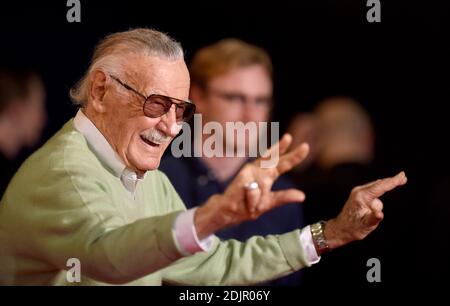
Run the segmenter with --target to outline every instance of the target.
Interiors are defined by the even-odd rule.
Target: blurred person
[[[369,114],[357,101],[349,97],[340,96],[328,98],[320,102],[314,111],[317,128],[317,150],[315,162],[315,166],[312,171],[297,175],[297,183],[308,193],[308,200],[304,207],[307,221],[312,220],[318,216],[331,216],[340,211],[339,200],[345,199],[353,186],[376,177],[377,173],[373,164],[375,132]],[[379,236],[374,235],[359,245],[353,245],[329,255],[323,261],[323,265],[315,267],[306,273],[306,281],[312,286],[317,284],[333,286],[336,282],[356,285],[367,284],[366,275],[367,270],[366,263],[367,259],[374,257],[380,258],[382,255],[381,248],[376,248],[379,244]]]
[[[45,91],[40,77],[35,73],[27,71],[17,71],[13,72],[5,70],[0,70],[0,166],[2,174],[0,178],[0,199],[8,183],[20,164],[19,158],[19,154],[24,147],[32,147],[37,144],[40,139],[41,134],[46,122],[45,101]]]
[[[222,156],[183,157],[175,158],[169,150],[161,162],[160,169],[166,174],[188,208],[199,206],[215,193],[223,193],[245,163],[251,160],[250,149],[258,146],[260,137],[267,137],[267,133],[246,133],[241,144],[246,153],[244,157],[235,156],[239,148],[238,135],[227,135],[226,123],[260,123],[268,121],[273,104],[272,64],[268,54],[261,48],[236,39],[224,39],[212,45],[202,48],[194,55],[190,66],[191,82],[190,96],[196,103],[197,110],[202,116],[202,128],[209,123],[216,122],[220,124],[224,132]],[[304,226],[302,207],[297,203],[292,203],[273,210],[256,220],[245,222],[230,228],[217,232],[217,236],[223,239],[234,239],[245,241],[255,235],[280,234]],[[282,279],[272,281],[265,285],[299,285],[301,276],[299,271]],[[281,176],[273,183],[273,191],[294,187],[294,183],[286,176]],[[202,146],[211,135],[193,132],[194,137],[202,138],[193,140],[193,145]],[[227,145],[233,149],[234,156],[225,157]],[[298,141],[293,147],[302,144]]]
[[[74,118],[69,120],[52,138],[24,162],[11,181],[0,203],[0,242],[3,252],[0,259],[0,275],[10,284],[50,285],[54,284],[79,285],[108,284],[160,285],[162,281],[180,284],[202,285],[252,284],[283,276],[319,262],[321,254],[364,238],[377,228],[383,218],[382,195],[408,182],[404,172],[355,188],[336,217],[279,235],[255,236],[243,243],[235,240],[220,241],[214,233],[230,226],[258,218],[275,207],[304,200],[304,193],[296,189],[271,190],[274,181],[301,161],[308,154],[308,144],[303,144],[287,153],[292,137],[286,134],[268,151],[265,157],[279,151],[279,162],[272,168],[261,168],[262,158],[247,163],[223,193],[211,196],[202,206],[188,210],[165,175],[157,169],[164,151],[180,130],[180,125],[190,119],[196,107],[188,99],[190,80],[180,44],[161,32],[148,29],[135,29],[109,35],[97,45],[88,70],[71,92],[71,97],[80,108]],[[68,279],[67,272],[73,259],[78,259],[80,276]],[[12,258],[16,265],[11,269],[3,264]]]
[[[371,120],[366,110],[356,101],[348,97],[335,97],[326,100],[319,104],[315,111],[317,118],[320,131],[319,145],[321,149],[317,156],[317,161],[320,167],[324,169],[329,169],[334,167],[339,164],[354,163],[362,165],[368,164],[373,160],[375,135]]]
[[[323,196],[327,194],[319,192],[323,187],[332,188],[335,193],[348,193],[348,186],[356,182],[372,178],[374,170],[373,164],[375,135],[374,130],[369,114],[357,101],[349,97],[340,96],[328,98],[320,102],[313,112],[315,132],[313,137],[316,149],[312,170],[305,174],[299,173],[293,175],[299,186],[307,186],[307,190],[315,190]],[[333,215],[337,207],[328,206],[320,208],[316,205],[311,205],[308,215],[314,217],[318,214]],[[288,131],[293,132],[292,128]]]

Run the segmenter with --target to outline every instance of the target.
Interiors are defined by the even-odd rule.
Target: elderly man
[[[323,252],[363,238],[376,228],[383,217],[380,195],[407,182],[404,173],[355,188],[340,214],[333,219],[280,235],[263,237],[254,237],[245,243],[234,241],[220,242],[213,234],[219,230],[246,220],[255,219],[265,212],[284,203],[304,200],[304,193],[293,189],[271,192],[271,186],[275,179],[301,161],[307,155],[308,145],[302,145],[287,153],[291,138],[285,135],[269,154],[278,149],[281,157],[275,168],[261,168],[259,160],[245,166],[223,194],[214,195],[201,207],[187,211],[168,180],[157,168],[168,143],[179,131],[179,123],[189,119],[195,108],[188,100],[189,77],[180,45],[163,34],[146,28],[109,35],[96,49],[88,72],[72,92],[72,96],[82,107],[76,116],[25,162],[12,180],[0,204],[0,241],[2,253],[0,268],[1,282],[13,284],[64,284],[73,281],[65,271],[74,258],[81,264],[81,284],[123,283],[160,285],[162,281],[187,284],[247,284],[279,277],[315,263]]]

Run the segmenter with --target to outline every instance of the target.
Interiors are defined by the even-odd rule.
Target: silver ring
[[[245,185],[245,189],[250,190],[254,190],[259,189],[259,186],[257,182],[256,181],[252,181],[254,182],[251,182]]]

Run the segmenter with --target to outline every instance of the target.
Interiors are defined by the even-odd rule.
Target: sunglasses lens
[[[196,108],[194,104],[189,103],[185,103],[184,106],[183,118],[181,119],[186,122],[190,120],[194,114]]]
[[[149,117],[154,118],[160,117],[161,116],[165,114],[170,108],[172,103],[170,99],[166,97],[162,96],[154,95],[150,97],[149,98],[144,105],[144,114]]]
[[[149,117],[153,118],[157,118],[167,113],[170,109],[172,104],[173,104],[171,98],[164,96],[156,95],[152,95],[147,100],[144,105],[144,114]],[[196,109],[194,104],[185,102],[181,104],[177,103],[176,112],[176,117],[177,121],[188,121],[194,114]]]

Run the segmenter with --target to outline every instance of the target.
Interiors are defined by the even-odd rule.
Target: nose
[[[173,138],[174,137],[178,134],[181,128],[181,125],[177,124],[176,118],[175,105],[172,105],[168,112],[162,116],[160,122],[158,123],[158,127],[160,131],[164,133],[168,136]]]
[[[257,109],[256,101],[254,99],[250,98],[247,97],[246,102],[245,100],[244,106],[242,110],[243,114],[243,120],[244,122],[248,122],[255,121],[255,118],[258,110]]]

